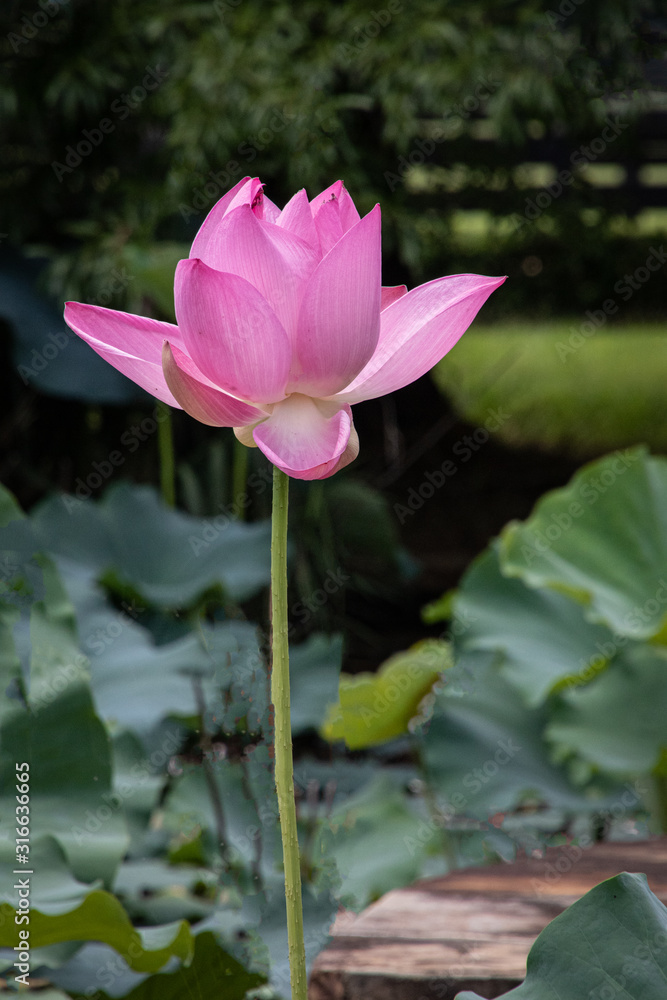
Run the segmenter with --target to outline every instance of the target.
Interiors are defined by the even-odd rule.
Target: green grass
[[[496,436],[511,445],[531,445],[562,452],[577,458],[590,458],[618,448],[645,442],[653,452],[667,453],[667,324],[632,324],[598,331],[588,338],[577,338],[581,345],[565,354],[573,333],[579,330],[585,317],[544,323],[513,323],[473,329],[432,372],[437,385],[466,420],[483,427],[491,409],[500,409],[506,416]]]

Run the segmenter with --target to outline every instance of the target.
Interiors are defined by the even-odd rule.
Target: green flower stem
[[[275,779],[278,801],[284,864],[289,956],[291,980],[292,1000],[307,1000],[307,984],[301,889],[300,861],[294,788],[290,706],[288,633],[287,566],[288,477],[274,466],[273,481],[271,564],[272,670],[271,675],[271,696],[274,714],[274,745]]]
[[[171,507],[175,507],[175,467],[173,437],[172,416],[171,408],[163,402],[158,402],[158,445],[160,465],[160,480],[162,496],[166,504]]]

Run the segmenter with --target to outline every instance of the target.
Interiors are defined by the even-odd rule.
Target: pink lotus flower
[[[175,278],[176,325],[91,305],[69,302],[64,313],[67,324],[101,356],[157,398],[212,426],[231,426],[242,443],[259,447],[269,460],[289,476],[305,480],[327,478],[353,460],[360,450],[349,404],[378,397],[409,384],[432,368],[461,337],[487,298],[506,279],[465,274],[440,278],[408,291],[405,286],[381,288],[380,206],[361,218],[340,180],[309,202],[304,189],[296,193],[281,212],[264,194],[259,179],[244,178],[215,204],[195,238],[189,259],[178,262]]]

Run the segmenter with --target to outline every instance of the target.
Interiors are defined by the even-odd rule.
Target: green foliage
[[[280,205],[303,185],[313,194],[341,175],[365,211],[382,199],[391,271],[421,279],[441,272],[446,256],[455,270],[463,258],[452,233],[451,213],[457,208],[489,208],[502,219],[524,208],[524,182],[515,176],[515,148],[540,136],[566,138],[572,150],[599,134],[610,108],[608,94],[634,94],[612,109],[631,123],[643,104],[637,93],[645,83],[644,65],[654,42],[654,0],[591,0],[562,20],[541,0],[490,6],[486,3],[401,3],[382,25],[361,0],[327,6],[312,0],[301,5],[297,19],[289,4],[258,1],[189,4],[123,0],[103,12],[83,0],[71,0],[29,39],[22,34],[21,5],[11,4],[1,51],[12,73],[0,92],[5,130],[5,151],[0,179],[6,198],[6,227],[17,245],[38,244],[52,255],[51,288],[58,297],[97,301],[108,292],[113,269],[130,277],[114,284],[115,303],[133,310],[146,298],[166,316],[172,311],[165,272],[175,245],[186,241],[218,197],[245,173],[258,172],[269,184],[269,195]],[[577,248],[579,275],[600,258],[597,235],[580,217],[593,203],[607,213],[608,193],[600,197],[585,179],[577,179],[567,196],[574,207],[554,213],[559,231],[554,244]],[[460,175],[471,167],[470,176],[453,191],[438,185],[440,170]],[[518,263],[536,248],[520,233]],[[616,143],[632,150],[633,139],[626,131]],[[435,156],[419,153],[436,135]],[[87,141],[84,130],[100,136],[98,142]],[[481,135],[500,140],[492,149]]]
[[[270,733],[268,681],[259,628],[243,620],[224,620],[225,611],[240,615],[238,603],[266,581],[265,525],[230,524],[203,542],[219,559],[186,558],[193,536],[201,543],[210,521],[178,515],[163,506],[149,489],[120,489],[100,503],[55,497],[25,518],[7,492],[1,491],[4,602],[0,606],[1,735],[3,872],[10,872],[14,858],[14,770],[17,759],[30,761],[31,899],[32,971],[44,968],[46,977],[74,997],[85,995],[92,982],[114,987],[113,994],[146,998],[201,985],[209,994],[223,982],[233,997],[266,982],[271,959],[274,982],[279,983],[278,955],[283,945],[278,933],[284,901],[283,875],[278,866],[277,810],[266,738]],[[340,640],[316,635],[293,652],[294,672],[299,682],[293,705],[295,734],[321,724],[327,691],[334,698],[341,651]],[[320,860],[313,857],[312,880],[323,884],[308,912],[317,923],[316,950],[321,949],[335,908]],[[1,885],[3,904],[0,946],[12,949],[18,929],[13,919],[16,896],[12,877]],[[216,579],[225,583],[216,602],[210,596]],[[180,554],[186,572],[168,568]],[[135,532],[129,544],[124,529],[130,521]],[[152,977],[170,961],[169,972]],[[108,978],[104,968],[119,969]]]
[[[509,524],[493,548],[477,560],[466,575],[453,602],[452,626],[459,665],[483,653],[493,658],[493,669],[530,705],[542,709],[541,734],[556,760],[569,762],[572,776],[583,782],[596,773],[618,779],[656,776],[664,753],[665,650],[667,535],[663,498],[667,495],[667,461],[638,450],[615,454],[582,468],[568,486],[544,496],[527,522]],[[628,716],[628,706],[641,700],[642,710]]]
[[[649,890],[645,875],[623,873],[598,885],[551,922],[538,937],[528,956],[526,980],[520,986],[503,995],[508,1000],[551,1000],[555,997],[591,997],[622,996],[632,1000],[659,1000],[664,996],[667,973],[667,909]],[[467,991],[457,994],[456,1000],[482,1000],[477,994]]]
[[[507,575],[516,575],[533,587],[545,587],[569,595],[585,606],[589,620],[604,623],[617,637],[617,646],[627,639],[648,640],[659,643],[667,640],[667,588],[664,574],[667,563],[667,520],[663,498],[667,493],[667,459],[649,457],[643,448],[617,453],[585,467],[577,473],[568,487],[544,497],[526,525],[509,525],[503,534],[501,558]]]
[[[578,333],[585,316],[570,321],[530,324],[503,324],[466,335],[432,374],[437,384],[468,422],[484,427],[491,409],[506,414],[497,432],[498,438],[512,446],[531,445],[588,459],[614,448],[627,447],[643,442],[659,453],[667,451],[667,435],[663,418],[664,394],[662,372],[667,364],[667,346],[662,325],[625,326],[609,331],[599,330],[587,340],[580,336],[576,350],[570,349],[570,339]]]

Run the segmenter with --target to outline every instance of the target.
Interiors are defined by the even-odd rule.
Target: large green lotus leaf
[[[420,875],[426,856],[434,846],[418,835],[425,821],[417,806],[402,789],[415,774],[401,769],[398,774],[385,773],[378,775],[334,809],[322,833],[322,855],[334,858],[342,880],[340,896],[345,904],[361,908],[391,889],[408,884]]]
[[[18,550],[31,555],[35,551],[46,551],[58,557],[76,562],[100,576],[104,574],[117,585],[138,593],[148,603],[163,608],[184,608],[190,606],[211,587],[222,585],[226,596],[233,601],[245,601],[268,583],[270,574],[270,526],[267,521],[248,525],[224,517],[201,519],[167,508],[153,488],[120,484],[109,489],[101,501],[82,501],[66,496],[51,497],[36,507],[28,518],[0,532],[0,549]]]
[[[178,1000],[220,997],[226,1000],[244,1000],[248,991],[256,989],[266,982],[265,976],[249,971],[222,947],[212,932],[202,932],[195,937],[194,957],[191,964],[171,972],[158,973],[145,979],[125,996],[125,1000]],[[107,1000],[111,995],[101,992],[95,994],[100,1000]],[[82,992],[81,996],[90,995]]]
[[[64,850],[76,876],[87,882],[99,877],[109,883],[129,841],[121,811],[111,799],[111,750],[108,734],[96,714],[88,684],[87,663],[76,643],[73,609],[51,562],[42,558],[44,599],[32,605],[27,629],[14,628],[17,650],[25,665],[24,696],[14,698],[3,715],[0,754],[0,853],[13,841],[15,764],[26,760],[30,765],[30,826],[33,835],[53,834]]]
[[[105,946],[92,944],[84,946],[69,964],[51,975],[52,980],[67,991],[67,996],[82,1000],[90,996],[92,986],[96,1000],[111,1000],[122,997],[129,1000],[206,1000],[219,997],[225,1000],[244,1000],[247,991],[258,988],[266,979],[262,974],[247,969],[226,948],[211,931],[203,931],[194,937],[194,956],[190,964],[176,969],[146,976],[133,973],[116,953]]]
[[[349,748],[358,749],[378,745],[407,732],[410,721],[418,714],[420,703],[440,678],[443,672],[451,666],[451,654],[449,644],[440,640],[427,640],[417,644],[405,652],[397,654],[385,662],[376,674],[341,675],[339,687],[339,704],[330,705],[321,732],[324,738],[331,742],[343,739]]]
[[[622,873],[599,884],[550,923],[538,937],[528,955],[526,980],[520,985],[502,996],[507,1000],[621,1000],[663,1000],[667,994],[667,909],[649,889],[645,875]],[[456,1000],[483,1000],[477,994],[466,991],[457,994]]]
[[[501,535],[500,561],[504,573],[521,577],[530,587],[548,587],[572,596],[586,606],[589,620],[603,623],[619,635],[667,643],[667,458],[649,456],[643,448],[613,454],[582,468],[567,487],[550,493],[541,499],[527,522],[510,524]]]
[[[601,779],[596,786],[579,792],[572,786],[565,769],[552,763],[543,734],[550,717],[546,705],[530,709],[515,690],[496,669],[494,653],[472,650],[461,657],[455,669],[464,679],[465,691],[450,685],[437,695],[428,731],[420,738],[428,779],[439,798],[439,804],[445,814],[463,814],[486,820],[498,813],[513,809],[527,799],[570,810],[591,810],[605,803],[605,796],[613,792],[610,781]]]
[[[453,600],[452,632],[456,652],[493,650],[499,654],[498,667],[503,676],[518,689],[529,706],[537,706],[566,682],[585,683],[603,669],[616,649],[609,629],[586,620],[580,604],[567,597],[548,589],[534,589],[525,585],[521,579],[504,577],[499,566],[497,547],[493,546],[477,559],[465,576]]]
[[[584,689],[573,689],[563,694],[554,706],[551,719],[545,731],[546,738],[556,746],[561,757],[572,754],[605,772],[620,777],[649,774],[657,765],[667,746],[667,651],[660,647],[645,646],[629,649],[616,657],[608,670]]]
[[[137,971],[150,972],[162,968],[173,955],[187,962],[192,958],[193,942],[189,927],[185,921],[138,930],[134,928],[125,910],[116,897],[94,885],[86,885],[72,876],[61,848],[53,837],[36,838],[32,845],[33,874],[24,876],[30,883],[30,943],[38,962],[40,949],[66,942],[98,941],[110,945]],[[9,886],[2,891],[0,907],[0,947],[12,949],[19,941],[19,928],[14,919],[16,907],[16,891]]]

